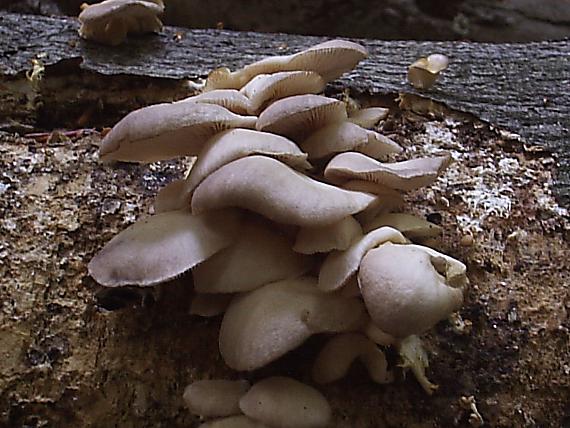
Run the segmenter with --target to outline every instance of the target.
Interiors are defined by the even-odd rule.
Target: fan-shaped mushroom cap
[[[194,286],[196,291],[203,293],[228,293],[250,291],[266,284],[285,279],[297,277],[311,268],[312,258],[294,252],[291,248],[291,242],[283,236],[278,234],[265,224],[251,220],[244,223],[240,228],[240,235],[233,244],[199,265],[193,269]]]
[[[276,56],[265,58],[234,72],[226,68],[218,69],[209,74],[206,84],[206,90],[226,88],[240,89],[254,77],[261,74],[269,74],[286,71],[312,71],[318,73],[327,83],[339,77],[345,72],[353,69],[359,61],[367,57],[368,53],[364,47],[352,42],[341,40],[332,40],[311,47],[295,54],[284,56]]]
[[[282,135],[292,139],[298,141],[320,128],[332,123],[346,121],[347,119],[346,107],[342,102],[335,99],[317,95],[299,95],[286,98],[276,101],[264,110],[259,117],[256,124],[256,129]]]
[[[199,428],[272,428],[262,423],[257,421],[256,421],[244,415],[237,416],[232,416],[225,418],[218,419],[206,422],[200,425]]]
[[[117,123],[101,142],[100,151],[101,160],[114,160],[138,162],[150,162],[169,159],[180,156],[197,155],[209,137],[221,131],[235,127],[253,128],[257,118],[253,116],[239,116],[218,105],[187,102],[178,102],[148,106],[130,113]]]
[[[254,419],[262,422],[270,426],[285,428],[316,428],[329,426],[332,415],[331,408],[325,397],[316,389],[290,378],[282,377],[270,377],[253,385],[240,401],[240,407],[244,414]]]
[[[239,223],[238,212],[231,210],[224,210],[196,216],[184,211],[174,211],[158,214],[138,221],[117,235],[89,262],[88,269],[91,276],[99,283],[106,286],[138,285],[146,286],[154,285],[176,277],[214,254],[234,241]]]
[[[233,161],[253,154],[257,154],[272,157],[294,168],[302,170],[312,167],[307,161],[307,155],[301,151],[296,144],[284,137],[269,133],[245,129],[232,129],[216,135],[208,141],[201,152],[188,177],[185,190],[187,200],[193,190],[209,175],[223,166]]]
[[[237,114],[246,115],[250,110],[250,101],[246,95],[235,89],[220,89],[206,92],[180,100],[176,103],[190,102],[212,104],[219,105]]]
[[[376,183],[360,180],[353,180],[343,184],[342,188],[350,190],[373,194],[377,196],[376,200],[363,211],[355,215],[356,219],[362,224],[368,224],[379,215],[400,209],[404,204],[404,200],[401,194],[397,191]]]
[[[250,114],[256,114],[269,103],[284,98],[296,95],[307,94],[316,94],[322,92],[325,87],[325,83],[319,74],[309,71],[292,71],[270,74],[262,74],[255,77],[239,91],[249,99]]]
[[[365,321],[367,316],[361,300],[357,298],[346,298],[333,294],[325,294],[316,288],[316,278],[303,277],[271,283],[249,293],[236,296],[232,301],[224,316],[221,327],[219,341],[221,355],[228,366],[236,370],[255,370],[275,360],[301,344],[313,334],[325,332],[351,331],[359,328]]]
[[[429,89],[435,82],[440,72],[448,67],[449,59],[445,55],[439,54],[433,54],[425,58],[421,58],[413,63],[409,68],[408,73],[408,80],[413,86],[419,89]]]
[[[232,294],[195,294],[192,300],[189,313],[193,315],[204,317],[214,317],[223,314],[228,306],[233,296]]]
[[[192,383],[186,387],[183,396],[184,401],[189,410],[194,414],[204,417],[222,417],[226,416],[237,415],[241,413],[239,402],[249,389],[250,385],[248,381],[244,380],[233,381],[229,380],[215,379],[217,380],[200,380]]]
[[[362,235],[362,229],[359,223],[351,216],[350,216],[330,225],[319,227],[301,228],[297,235],[293,250],[299,253],[306,254],[312,254],[320,252],[325,253],[334,250],[344,250],[349,247],[351,243]]]
[[[389,227],[385,227],[371,231],[362,237],[351,245],[347,250],[331,252],[327,257],[323,263],[319,274],[318,287],[325,292],[336,290],[343,286],[358,270],[362,259],[369,250],[377,246],[386,242],[403,243],[407,242],[406,238],[397,230]]]
[[[452,158],[448,155],[433,157],[420,158],[394,163],[382,163],[360,153],[350,152],[339,154],[332,159],[327,166],[324,173],[326,178],[335,183],[357,179],[375,182],[391,188],[407,191],[416,189],[433,183],[441,172],[450,164]]]
[[[365,129],[351,122],[340,122],[331,124],[319,129],[313,133],[299,145],[307,152],[310,158],[322,158],[339,152],[354,151],[365,153],[374,158],[382,158],[391,153],[399,153],[403,150],[399,145],[390,139],[376,132]]]
[[[159,32],[162,28],[162,24],[157,15],[163,14],[164,8],[162,1],[122,0],[106,0],[99,3],[87,6],[79,15],[80,26],[79,33],[82,38],[110,45],[117,45],[123,42],[128,34],[141,34],[151,32]]]
[[[438,236],[442,233],[442,227],[416,216],[405,213],[385,213],[376,217],[364,226],[365,232],[384,226],[392,227],[398,230],[411,240],[421,240]]]
[[[210,175],[195,189],[191,203],[192,211],[196,214],[219,208],[232,206],[244,208],[259,213],[276,222],[311,227],[331,224],[362,210],[374,201],[375,197],[369,194],[344,190],[317,181],[295,171],[277,160],[261,156],[250,156],[229,163]]]
[[[158,213],[170,211],[181,210],[189,208],[189,198],[183,198],[186,182],[187,180],[181,179],[179,180],[174,180],[160,189],[155,197],[153,204],[154,212]]]
[[[344,377],[352,364],[356,359],[360,359],[367,369],[373,381],[382,384],[391,382],[393,378],[392,374],[387,370],[387,362],[384,353],[369,339],[365,336],[359,333],[346,333],[335,336],[329,340],[325,346],[320,352],[313,366],[312,373],[313,380],[318,383],[323,384],[334,382]]]
[[[439,274],[433,264],[433,256],[416,247],[386,243],[378,248],[369,251],[362,260],[358,274],[359,283],[366,306],[373,321],[379,328],[389,334],[399,338],[421,333],[429,329],[461,306],[463,299],[462,290],[448,286],[444,277]]]
[[[379,121],[386,118],[390,110],[386,108],[376,107],[371,107],[369,108],[359,109],[352,112],[349,115],[348,121],[367,129],[373,128]]]

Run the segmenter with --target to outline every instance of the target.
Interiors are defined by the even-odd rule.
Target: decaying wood
[[[545,126],[544,133],[562,144],[568,125],[561,120],[568,107],[566,91],[554,92],[560,82],[519,80],[514,87],[522,96],[504,92],[511,86],[497,77],[504,65],[476,63],[469,69],[476,52],[509,62],[505,46],[449,44],[365,43],[373,48],[371,58],[336,87],[350,87],[364,104],[391,106],[390,114],[381,129],[405,148],[407,155],[418,156],[442,149],[451,151],[456,161],[433,187],[407,195],[406,210],[440,223],[445,232],[437,248],[467,263],[471,284],[462,313],[464,324],[441,323],[425,339],[432,363],[427,374],[440,387],[432,397],[426,396],[410,375],[386,386],[370,383],[362,368],[355,367],[343,382],[320,388],[333,405],[336,427],[465,426],[477,420],[469,396],[488,426],[563,426],[568,423],[569,362],[570,358],[568,212],[557,205],[552,195],[554,161],[548,153],[532,151],[532,144],[544,142],[526,134],[527,144],[471,116],[457,113],[440,104],[407,98],[411,110],[401,110],[384,96],[413,91],[404,83],[404,68],[415,55],[442,48],[456,63],[430,96],[488,119],[521,134],[538,124],[538,112],[529,110],[528,123],[520,116],[508,117],[508,106],[495,105],[494,99],[507,99],[516,112],[534,104],[534,87],[552,94],[555,103],[542,108],[546,115],[560,117],[560,126]],[[218,357],[217,334],[220,318],[204,320],[188,315],[192,291],[190,274],[149,291],[135,289],[101,290],[87,274],[87,262],[113,235],[147,213],[158,189],[186,171],[188,159],[148,165],[100,165],[96,155],[100,134],[92,129],[81,133],[30,138],[0,132],[0,426],[111,427],[195,427],[200,423],[182,406],[183,387],[193,380],[216,377],[257,379],[274,374],[287,374],[310,383],[311,362],[327,339],[319,336],[267,368],[248,375],[230,371]],[[8,25],[15,26],[15,15],[0,19],[3,98],[31,90],[22,74],[37,55],[48,66],[44,77],[31,92],[38,102],[26,110],[48,130],[66,121],[38,104],[51,100],[64,102],[102,99],[101,112],[116,107],[107,120],[128,106],[176,97],[186,90],[182,79],[204,75],[210,68],[226,63],[235,67],[264,55],[295,50],[319,40],[296,36],[239,34],[224,32],[186,32],[177,42],[172,28],[159,37],[146,37],[121,48],[107,50],[78,40],[72,20],[21,17],[20,26],[40,19],[44,26],[40,36],[6,33]],[[547,50],[530,69],[550,65],[554,76],[563,77],[567,44],[526,45]],[[523,51],[516,47],[511,66],[520,73],[524,64]],[[129,61],[124,50],[135,53]],[[82,116],[68,107],[66,113]],[[141,99],[128,100],[135,92]]]
[[[570,94],[567,89],[570,78],[570,41],[559,42],[504,45],[449,42],[404,42],[361,40],[370,51],[370,57],[353,72],[339,81],[335,87],[373,94],[397,94],[402,92],[422,95],[460,111],[470,113],[492,124],[506,128],[518,134],[530,145],[542,145],[560,152],[559,194],[567,200],[570,195],[568,188],[570,181],[570,156],[565,148],[570,130]],[[324,38],[293,35],[246,33],[211,30],[189,30],[169,27],[159,36],[149,36],[130,40],[128,44],[115,48],[108,48],[81,40],[77,33],[78,23],[72,19],[7,14],[0,17],[0,74],[6,86],[10,76],[20,76],[31,69],[31,59],[38,59],[47,66],[66,60],[79,60],[82,70],[109,76],[125,75],[170,79],[196,79],[221,66],[237,68],[267,55],[286,54],[319,42]],[[406,82],[405,73],[409,64],[419,57],[434,52],[443,52],[451,58],[451,65],[435,89],[425,94],[415,91]],[[6,109],[15,102],[7,103],[4,98],[10,91],[5,90],[0,93],[0,100]],[[188,94],[178,88],[181,97]]]

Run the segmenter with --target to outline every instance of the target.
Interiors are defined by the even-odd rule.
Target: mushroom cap
[[[445,55],[439,54],[433,54],[425,58],[420,58],[411,65],[408,70],[408,80],[413,86],[419,89],[427,89],[431,88],[437,79],[440,72],[448,67],[449,59]]]
[[[223,314],[228,306],[233,296],[230,294],[195,294],[192,300],[189,313],[192,315],[203,317],[214,317]]]
[[[332,159],[326,167],[324,174],[326,178],[335,183],[340,183],[350,180],[358,179],[381,184],[390,188],[408,191],[432,184],[441,172],[450,164],[451,158],[449,154],[440,156],[419,158],[395,163],[382,163],[360,153],[349,152],[339,154]]]
[[[366,316],[362,302],[359,298],[346,298],[333,294],[326,294],[316,289],[316,278],[302,277],[272,283],[247,293],[236,296],[232,301],[225,314],[221,326],[219,340],[220,352],[227,365],[235,370],[254,370],[270,363],[300,345],[313,334],[324,332],[351,331],[360,327]]]
[[[106,0],[102,2],[87,6],[79,15],[80,26],[79,34],[83,38],[111,45],[117,45],[123,42],[126,37],[127,33],[138,34],[161,31],[162,23],[156,16],[163,13],[164,9],[162,2],[156,4],[151,1],[133,0]]]
[[[463,294],[461,289],[449,287],[446,283],[446,279],[438,273],[428,252],[412,246],[387,243],[378,248],[369,251],[362,260],[358,274],[359,283],[364,301],[372,320],[382,331],[399,338],[421,333],[433,327],[436,323],[445,318],[460,307],[463,301]]]
[[[301,228],[297,235],[293,250],[299,253],[305,254],[324,253],[334,250],[346,250],[354,240],[362,236],[362,229],[360,225],[351,215],[337,222],[326,226]]]
[[[240,399],[240,407],[244,414],[254,419],[262,422],[270,426],[285,428],[316,428],[329,426],[332,416],[331,408],[325,397],[317,390],[294,379],[283,377],[271,377],[254,384],[250,390]]]
[[[392,227],[398,230],[407,237],[412,240],[421,240],[441,235],[442,231],[442,227],[416,216],[405,213],[384,213],[376,217],[371,221],[365,225],[363,229],[367,232],[374,229],[384,226]]]
[[[221,131],[235,127],[253,128],[256,120],[254,116],[239,116],[218,105],[186,102],[179,102],[153,105],[136,110],[127,115],[117,123],[101,142],[100,151],[101,160],[115,160],[137,162],[150,162],[169,159],[181,156],[193,156],[198,154],[209,137]]]
[[[373,194],[377,196],[376,200],[368,207],[363,211],[355,215],[356,219],[362,224],[368,224],[379,215],[397,210],[403,207],[405,202],[401,194],[397,191],[376,183],[360,180],[352,180],[343,184],[342,188],[349,190],[358,191]]]
[[[190,203],[189,198],[184,198],[184,192],[186,184],[186,180],[182,179],[174,180],[160,189],[155,197],[153,204],[154,212],[158,213],[179,210],[183,210],[189,208]]]
[[[406,239],[398,230],[388,227],[384,227],[371,231],[353,243],[347,250],[331,252],[327,257],[323,263],[320,270],[318,284],[319,289],[327,292],[337,290],[347,283],[358,271],[362,259],[369,250],[385,242],[406,243]]]
[[[196,162],[190,172],[185,187],[185,197],[188,201],[192,192],[206,177],[223,166],[235,160],[254,154],[272,157],[296,169],[304,170],[312,167],[307,161],[307,155],[301,151],[295,143],[282,136],[263,132],[245,129],[232,129],[215,135],[207,142],[200,153]]]
[[[321,76],[314,72],[308,71],[291,71],[287,72],[280,72],[272,74],[262,74],[255,77],[239,91],[249,99],[249,113],[256,114],[268,104],[274,101],[291,96],[305,94],[316,94],[322,92],[326,85]]]
[[[356,151],[365,153],[375,158],[382,158],[391,153],[399,153],[403,150],[398,144],[376,132],[367,130],[351,122],[342,122],[338,123],[333,123],[319,129],[313,133],[299,145],[307,152],[310,158],[323,158],[335,153],[350,151]]]
[[[381,384],[392,382],[393,378],[392,374],[387,370],[387,362],[384,353],[380,350],[377,345],[361,333],[344,333],[335,336],[328,341],[318,355],[312,369],[312,376],[314,381],[320,384],[324,384],[333,382],[343,378],[347,373],[350,367],[356,359],[359,359],[366,367],[373,381]]]
[[[247,96],[235,89],[220,89],[202,93],[177,101],[177,103],[189,102],[213,104],[222,106],[223,107],[234,113],[242,115],[247,115],[250,108],[250,101]]]
[[[249,291],[270,283],[284,279],[297,277],[310,269],[312,264],[311,258],[294,252],[291,248],[291,242],[285,237],[275,232],[273,228],[258,221],[251,220],[243,223],[240,228],[240,234],[234,243],[194,268],[193,273],[195,291],[203,293],[229,293]]]
[[[237,415],[241,413],[239,402],[249,389],[250,385],[248,381],[244,380],[231,381],[231,380],[216,379],[214,380],[201,380],[193,382],[186,387],[183,396],[184,401],[189,410],[194,414],[203,417],[222,417],[226,416]]]
[[[260,422],[254,420],[244,415],[240,415],[238,416],[232,416],[224,418],[214,420],[206,422],[200,425],[199,428],[272,428]]]
[[[389,108],[375,107],[371,107],[369,108],[359,109],[354,111],[349,114],[348,120],[353,123],[367,129],[373,128],[379,121],[385,119],[389,112]]]
[[[297,172],[277,160],[261,156],[250,156],[229,163],[207,177],[195,190],[191,202],[192,212],[196,214],[224,207],[241,207],[261,214],[270,219],[279,223],[313,227],[331,224],[364,209],[374,201],[375,197],[369,194],[344,190],[317,181]]]
[[[88,269],[91,276],[100,284],[111,287],[127,285],[151,286],[176,277],[234,242],[239,223],[239,214],[232,209],[195,216],[185,211],[173,211],[158,214],[138,221],[111,239],[99,253],[89,262]]]
[[[318,95],[309,94],[293,96],[276,101],[264,110],[260,115],[256,124],[256,129],[282,135],[297,141],[302,139],[316,130],[331,123],[346,121],[347,119],[346,107],[341,101]]]

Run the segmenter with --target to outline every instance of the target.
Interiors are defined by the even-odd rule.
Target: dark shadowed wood
[[[370,57],[355,70],[334,85],[376,94],[397,93],[418,93],[406,83],[405,73],[408,65],[417,57],[435,52],[446,53],[451,59],[451,65],[435,89],[422,95],[444,103],[454,109],[471,113],[484,120],[519,134],[530,144],[540,144],[559,151],[562,166],[559,180],[562,196],[568,197],[568,171],[569,159],[566,146],[570,125],[570,45],[569,41],[522,44],[488,44],[453,42],[426,42],[358,40],[370,49]],[[159,36],[149,36],[133,39],[123,46],[111,48],[83,41],[77,35],[78,23],[73,19],[5,14],[0,20],[0,74],[4,76],[16,75],[30,69],[31,59],[40,58],[45,65],[54,64],[65,59],[82,58],[81,68],[106,75],[122,74],[173,79],[194,79],[205,76],[213,68],[225,66],[235,69],[267,55],[286,54],[319,42],[325,38],[292,35],[208,30],[191,30],[167,27]]]

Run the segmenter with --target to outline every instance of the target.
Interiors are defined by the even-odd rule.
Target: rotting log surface
[[[452,42],[405,42],[360,40],[370,51],[370,57],[355,70],[334,85],[338,87],[375,94],[418,93],[406,83],[405,74],[408,65],[420,56],[440,51],[451,57],[451,65],[433,91],[422,95],[460,111],[470,113],[494,125],[500,126],[518,134],[531,145],[542,145],[559,152],[561,166],[558,179],[560,196],[567,201],[570,196],[570,155],[567,148],[570,126],[570,41],[526,44],[483,44]],[[31,59],[39,57],[46,66],[67,59],[82,58],[81,68],[106,75],[125,75],[175,79],[197,79],[216,67],[225,66],[235,69],[268,55],[286,54],[325,40],[318,37],[209,30],[191,30],[167,27],[161,35],[129,40],[128,44],[115,48],[104,47],[81,40],[77,34],[78,23],[72,19],[7,14],[0,17],[0,76],[15,75],[31,69]]]

